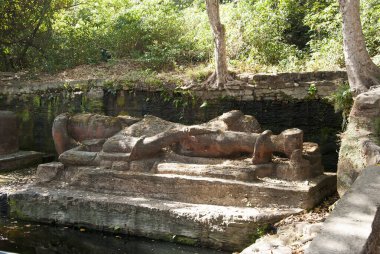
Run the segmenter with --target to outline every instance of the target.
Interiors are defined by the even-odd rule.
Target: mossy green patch
[[[174,242],[186,245],[195,246],[198,244],[198,241],[195,239],[189,237],[183,236],[175,235],[172,237],[172,241],[174,241]]]
[[[14,217],[23,220],[28,220],[29,217],[23,212],[21,210],[18,203],[19,202],[14,199],[9,199],[8,202],[10,214],[11,217]]]
[[[380,117],[376,117],[374,120],[374,124],[375,134],[378,140],[380,136]]]
[[[118,96],[116,100],[116,103],[118,107],[124,107],[125,105],[125,101],[126,103],[125,98],[125,96]]]
[[[262,237],[270,231],[270,224],[265,224],[263,225],[259,225],[256,229],[256,231],[251,234],[249,238],[252,240],[252,243],[257,242],[255,241]]]

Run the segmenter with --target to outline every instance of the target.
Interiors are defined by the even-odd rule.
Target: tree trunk
[[[227,82],[228,76],[226,49],[225,27],[221,24],[220,20],[219,9],[219,0],[206,0],[206,6],[207,12],[214,37],[215,55],[216,72],[215,73],[215,83],[217,87],[221,87]]]
[[[44,21],[46,13],[47,13],[50,6],[51,2],[50,0],[46,0],[43,2],[43,6],[40,15],[38,16],[37,23],[32,32],[26,39],[23,49],[17,57],[17,62],[18,64],[21,69],[25,66],[21,66],[26,63],[26,58],[28,50],[33,46],[33,41],[34,41],[39,30]]]
[[[366,47],[360,19],[360,0],[340,0],[340,9],[343,19],[343,37],[344,41],[343,43],[345,60],[349,83],[354,96],[366,91],[372,86],[376,85],[380,85],[380,68],[373,63],[366,49]]]

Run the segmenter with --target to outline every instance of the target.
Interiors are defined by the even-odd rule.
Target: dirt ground
[[[125,59],[117,59],[92,65],[87,64],[78,66],[74,68],[68,69],[55,73],[38,73],[29,71],[11,72],[0,72],[0,85],[24,84],[65,82],[83,80],[100,79],[117,81],[118,80],[137,80],[144,81],[144,79],[155,79],[165,81],[174,81],[180,85],[202,80],[206,79],[212,72],[211,67],[203,65],[198,65],[182,67],[182,66],[171,71],[165,71],[157,72],[144,67],[142,64],[135,60]]]

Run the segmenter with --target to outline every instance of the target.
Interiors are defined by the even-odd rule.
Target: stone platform
[[[23,168],[29,166],[38,164],[42,162],[43,153],[32,151],[18,151],[13,153],[0,155],[0,170],[11,170]]]
[[[158,174],[124,171],[119,171],[101,168],[81,167],[68,167],[58,180],[49,182],[46,186],[55,186],[64,184],[66,182],[65,188],[72,188],[107,193],[116,193],[122,195],[137,196],[201,204],[205,204],[246,207],[246,206],[261,207],[275,206],[296,207],[306,209],[310,209],[320,202],[324,197],[333,194],[336,189],[336,178],[335,174],[324,174],[309,180],[301,182],[297,181],[292,182],[265,178],[252,182],[247,182],[236,180],[208,177],[193,176],[173,174]],[[49,170],[49,164],[45,164],[45,172]]]
[[[239,111],[230,111],[202,125],[186,126],[147,115],[142,119],[126,117],[113,117],[90,114],[69,115],[65,113],[56,117],[53,126],[53,135],[60,162],[39,165],[35,184],[24,190],[17,190],[7,193],[12,217],[34,221],[78,225],[99,230],[112,231],[189,244],[195,244],[227,250],[240,251],[266,231],[268,226],[292,214],[311,208],[336,191],[336,175],[323,173],[320,150],[316,143],[303,142],[303,131],[295,128],[286,130],[275,136],[270,130],[262,131],[256,119]]]
[[[60,163],[40,164],[37,174],[38,183],[25,189],[8,194],[11,216],[25,220],[79,226],[105,231],[124,233],[188,244],[193,244],[233,251],[239,251],[253,242],[258,236],[258,231],[283,218],[313,207],[325,197],[335,192],[336,175],[332,174],[324,174],[304,182],[297,181],[293,182],[264,178],[251,182],[219,178],[182,175],[146,173],[114,170],[100,167],[65,167]]]
[[[285,209],[220,206],[200,204],[195,204],[165,200],[90,192],[87,191],[34,187],[8,196],[12,216],[22,219],[41,222],[76,225],[98,230],[131,234],[135,235],[193,245],[198,244],[205,246],[227,250],[240,250],[255,240],[258,228],[277,221],[292,214],[301,212],[303,209],[291,208]]]

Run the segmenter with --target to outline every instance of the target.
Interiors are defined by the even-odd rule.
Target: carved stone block
[[[13,113],[9,111],[0,111],[0,155],[8,154],[13,153],[18,151],[19,147],[19,138],[18,136],[19,132],[18,121],[17,116]]]

